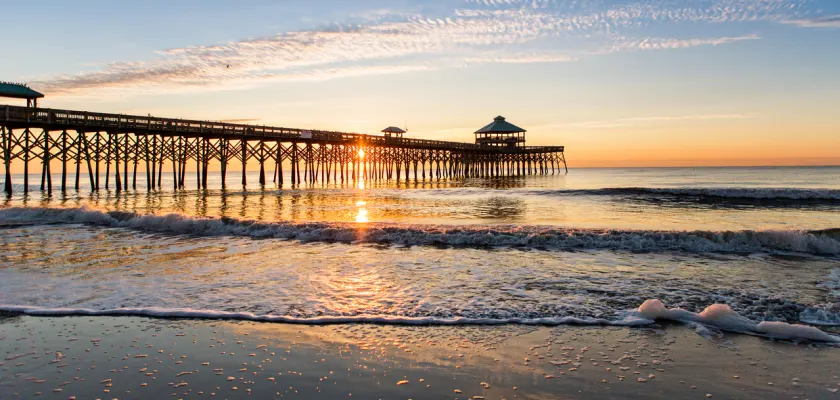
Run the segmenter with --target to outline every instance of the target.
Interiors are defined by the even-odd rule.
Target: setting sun
[[[365,155],[365,153],[364,149],[360,149],[359,148],[358,155],[360,159],[364,159]]]

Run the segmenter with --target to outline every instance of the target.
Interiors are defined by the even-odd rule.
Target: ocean
[[[157,317],[188,317],[314,324],[362,322],[404,325],[537,325],[648,326],[658,319],[672,319],[692,324],[701,335],[722,331],[805,340],[836,341],[840,320],[840,167],[656,168],[571,169],[568,174],[515,178],[318,184],[298,187],[258,186],[256,174],[249,173],[249,185],[221,189],[219,176],[210,174],[209,190],[197,190],[192,173],[186,190],[173,190],[165,172],[162,190],[147,192],[141,176],[136,190],[90,192],[82,176],[80,190],[22,193],[22,176],[13,176],[15,195],[0,201],[0,310],[38,315],[127,315]],[[32,176],[30,183],[40,184],[40,176]]]

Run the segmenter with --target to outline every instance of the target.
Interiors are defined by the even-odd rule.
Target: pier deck
[[[145,164],[147,189],[159,188],[163,166],[172,164],[173,188],[183,188],[187,163],[195,160],[199,187],[207,188],[207,172],[211,161],[219,161],[224,185],[228,163],[235,160],[242,164],[242,185],[246,184],[245,171],[248,160],[256,160],[260,166],[260,184],[265,184],[265,163],[269,161],[275,164],[275,180],[283,184],[283,163],[290,164],[292,184],[315,183],[320,175],[322,182],[339,181],[408,179],[426,179],[427,172],[430,179],[511,176],[555,173],[562,162],[565,170],[564,146],[529,146],[506,148],[467,143],[329,131],[218,122],[0,105],[0,127],[3,163],[6,168],[6,192],[11,194],[11,161],[24,161],[24,191],[29,191],[28,172],[30,160],[38,160],[42,165],[42,190],[52,191],[50,161],[60,160],[62,167],[61,190],[67,190],[67,163],[76,164],[75,186],[78,190],[81,165],[86,164],[91,190],[99,190],[100,164],[105,164],[105,187],[110,188],[110,169],[114,166],[115,190],[128,189],[130,164],[132,168],[132,187],[136,189],[138,164]]]

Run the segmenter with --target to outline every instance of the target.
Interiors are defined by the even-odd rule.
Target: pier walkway
[[[76,170],[74,186],[77,190],[84,165],[92,191],[100,188],[101,169],[104,165],[104,188],[110,188],[112,170],[114,188],[119,191],[137,187],[138,165],[145,165],[146,189],[160,188],[164,166],[171,167],[174,189],[183,188],[188,163],[195,163],[198,186],[207,189],[207,175],[211,162],[220,165],[223,186],[227,185],[226,174],[229,164],[235,162],[242,165],[241,185],[246,185],[245,169],[249,159],[259,162],[259,184],[266,184],[265,163],[274,164],[274,179],[283,185],[283,164],[291,167],[291,184],[338,181],[436,179],[513,176],[555,173],[562,168],[567,170],[563,146],[501,146],[328,131],[92,112],[0,105],[0,148],[6,172],[5,192],[12,194],[11,164],[16,160],[22,161],[24,169],[23,190],[29,191],[29,163],[34,160],[41,164],[41,190],[53,190],[50,164],[61,163],[61,190],[67,190],[68,165]]]

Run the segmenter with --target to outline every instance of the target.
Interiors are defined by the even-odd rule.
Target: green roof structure
[[[493,122],[485,126],[474,133],[516,133],[525,132],[527,131],[506,121],[504,117],[500,116],[495,117]]]
[[[404,133],[406,133],[406,131],[400,128],[392,126],[390,126],[380,131],[384,133],[386,138],[396,137],[397,138],[402,138]]]
[[[27,84],[0,81],[0,97],[14,98],[21,99],[26,99],[27,107],[33,107],[37,108],[37,99],[45,97],[43,94],[33,90],[26,85]]]
[[[27,85],[18,83],[4,82],[0,82],[0,97],[26,99],[30,100],[44,97],[43,94],[31,89]]]
[[[482,146],[500,147],[510,149],[515,149],[519,147],[524,147],[525,143],[525,130],[508,122],[501,115],[494,118],[493,122],[474,132],[476,138],[475,143]]]
[[[401,134],[406,133],[406,131],[400,128],[392,126],[389,126],[381,131],[381,132],[386,133],[392,133]]]

